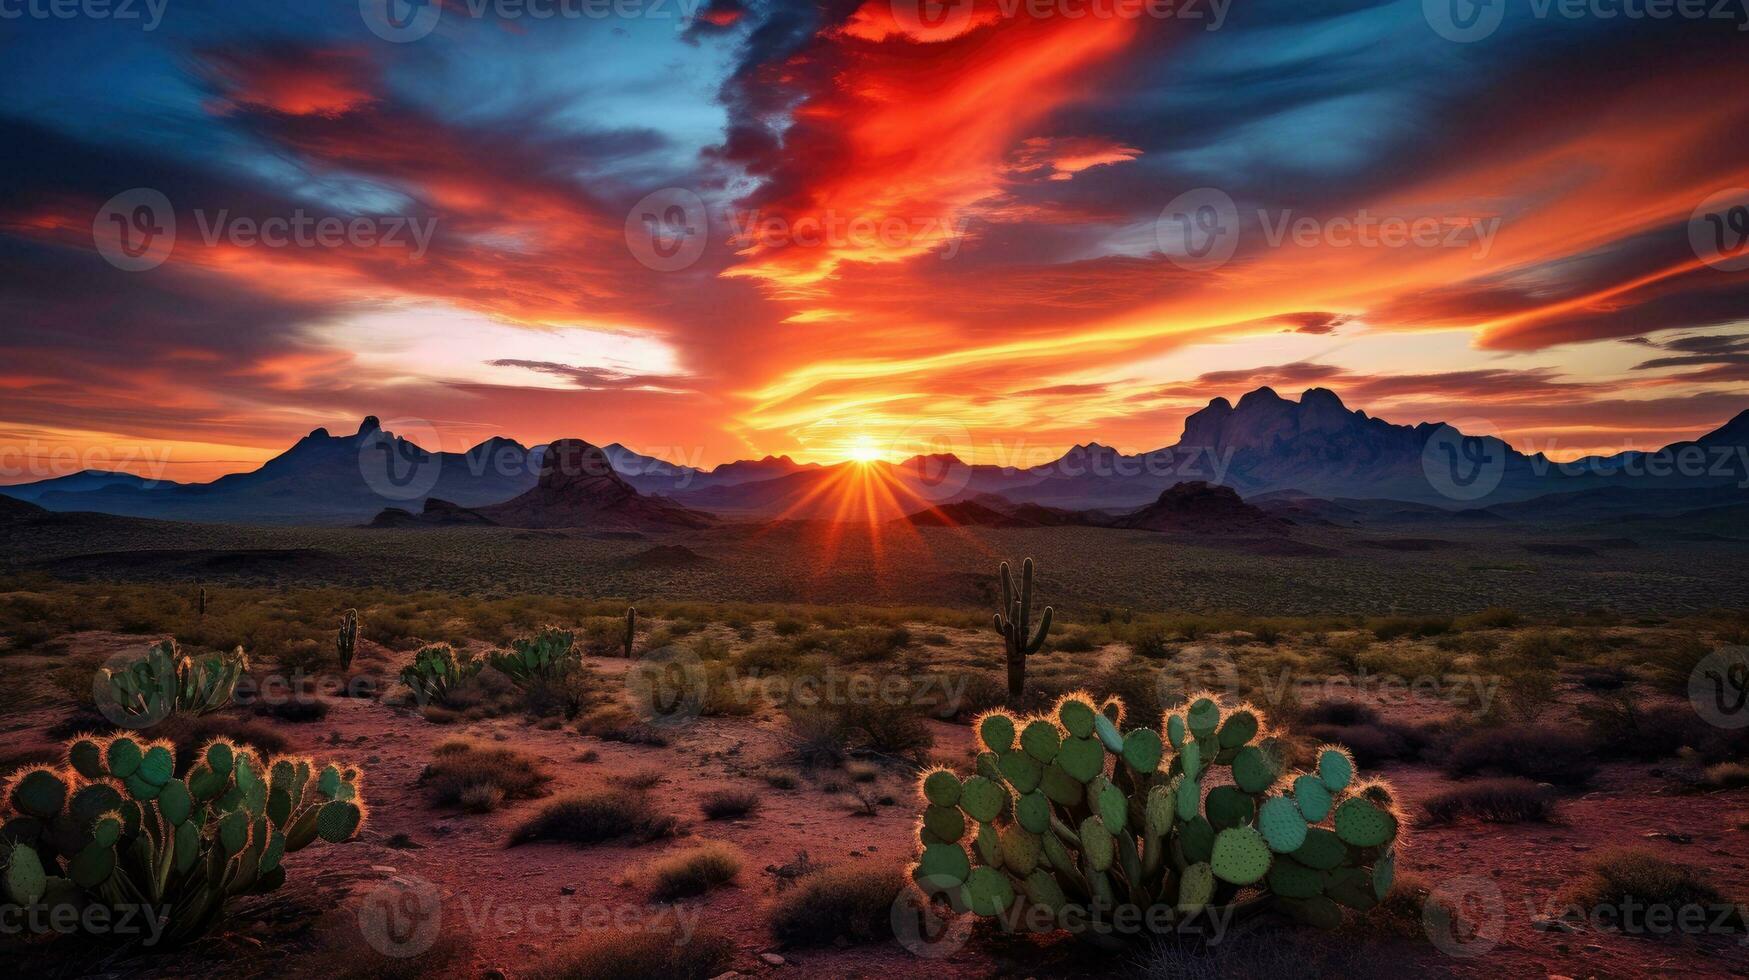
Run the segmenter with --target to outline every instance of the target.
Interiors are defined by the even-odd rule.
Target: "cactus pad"
[[[1346,753],[1334,748],[1327,748],[1320,753],[1318,763],[1318,774],[1321,781],[1332,794],[1346,789],[1353,777],[1354,769],[1353,762]]]
[[[1023,877],[1030,874],[1038,866],[1041,850],[1040,837],[1019,827],[1011,826],[1000,833],[1000,841],[1003,868],[1015,875]]]
[[[1061,887],[1050,873],[1042,869],[1036,869],[1026,877],[1025,888],[1028,895],[1035,904],[1054,911],[1063,908],[1067,903],[1067,898]]]
[[[1159,735],[1150,729],[1140,728],[1131,731],[1125,736],[1122,754],[1125,763],[1138,774],[1145,775],[1152,774],[1157,768],[1163,754],[1163,746]]]
[[[975,914],[988,917],[1000,914],[1012,904],[1014,897],[1012,886],[1006,876],[1001,872],[989,867],[977,867],[970,872],[963,893],[966,907]]]
[[[1169,743],[1176,749],[1181,748],[1184,743],[1186,735],[1186,727],[1183,717],[1177,714],[1171,714],[1166,717],[1165,728]]]
[[[1035,719],[1027,724],[1021,733],[1020,739],[1023,750],[1030,756],[1042,764],[1052,762],[1060,749],[1061,733],[1057,726],[1046,719]]]
[[[1249,827],[1236,827],[1223,830],[1216,836],[1211,864],[1216,877],[1233,884],[1248,885],[1263,879],[1267,873],[1272,859],[1271,851],[1261,834]]]
[[[1308,828],[1307,821],[1293,800],[1288,797],[1276,796],[1267,800],[1259,807],[1257,826],[1272,850],[1279,854],[1291,854],[1304,844]]]
[[[1202,802],[1201,786],[1192,778],[1187,776],[1180,783],[1175,794],[1176,814],[1181,821],[1187,821],[1197,816]]]
[[[106,753],[106,762],[111,775],[123,779],[134,774],[143,759],[143,750],[137,741],[125,736],[110,741]]]
[[[1274,893],[1288,899],[1308,899],[1321,895],[1324,887],[1323,874],[1287,857],[1279,856],[1274,860],[1267,876],[1268,887]]]
[[[1373,868],[1373,883],[1377,900],[1384,901],[1391,891],[1394,884],[1395,858],[1394,852],[1388,851],[1378,859]]]
[[[66,802],[69,787],[65,778],[54,770],[43,768],[35,768],[27,771],[13,780],[8,796],[9,803],[16,811],[46,820],[58,814]]]
[[[38,855],[32,848],[19,844],[12,847],[5,876],[6,892],[17,905],[24,906],[34,905],[43,898],[47,888],[47,877]]]
[[[1037,758],[1025,751],[1011,751],[1000,755],[998,771],[1018,792],[1027,793],[1037,789],[1042,778],[1044,766]]]
[[[942,807],[953,807],[957,805],[961,790],[960,780],[951,771],[944,769],[936,769],[925,776],[922,783],[923,792],[930,804]]]
[[[1103,711],[1095,716],[1094,731],[1096,737],[1106,750],[1116,754],[1122,753],[1123,748],[1123,737],[1119,732],[1116,724],[1109,715]]]
[[[161,787],[170,781],[174,774],[174,758],[169,747],[162,744],[153,744],[144,752],[137,772],[141,779],[152,785]]]
[[[1097,871],[1104,871],[1110,868],[1115,858],[1115,841],[1111,833],[1098,816],[1091,816],[1082,822],[1079,831],[1083,854],[1092,868]]]
[[[958,841],[964,837],[966,828],[964,817],[956,807],[930,806],[924,811],[923,826],[940,841],[949,843]]]
[[[87,779],[100,779],[107,775],[103,760],[102,749],[93,738],[79,738],[68,749],[68,761],[77,773]]]
[[[1089,782],[1103,771],[1105,756],[1103,747],[1096,739],[1081,737],[1072,737],[1063,741],[1055,760],[1071,777],[1083,783]]]
[[[1245,745],[1255,738],[1259,730],[1259,721],[1255,713],[1248,710],[1240,710],[1229,715],[1219,730],[1219,740],[1222,748],[1234,748]]]
[[[1329,870],[1341,865],[1347,856],[1347,847],[1335,833],[1322,828],[1310,827],[1304,844],[1292,854],[1293,858],[1300,863],[1317,870]]]
[[[1239,750],[1232,763],[1233,778],[1238,787],[1246,793],[1259,794],[1267,791],[1279,775],[1279,769],[1269,753],[1257,746],[1247,745]]]
[[[998,712],[994,712],[983,716],[978,725],[980,740],[989,751],[1001,753],[1013,750],[1015,738],[1015,722],[1010,716]]]
[[[1294,780],[1293,786],[1296,803],[1308,822],[1314,823],[1323,821],[1328,815],[1333,802],[1331,794],[1319,777],[1311,775],[1302,775]]]
[[[1095,710],[1090,702],[1075,696],[1065,696],[1058,706],[1058,717],[1063,727],[1072,737],[1086,739],[1092,736],[1094,725]]]
[[[1182,912],[1195,912],[1206,906],[1213,896],[1215,881],[1212,867],[1206,862],[1198,862],[1187,867],[1182,874],[1177,907]]]
[[[1207,819],[1199,815],[1184,823],[1181,831],[1180,844],[1186,859],[1193,862],[1210,860],[1213,853],[1213,847],[1216,836],[1215,830]]]
[[[962,786],[960,805],[967,815],[978,821],[987,823],[995,821],[1008,801],[1007,793],[999,783],[981,776],[975,776],[965,782]]]
[[[85,847],[75,855],[69,865],[69,876],[81,889],[92,890],[97,888],[110,878],[116,867],[115,853],[113,847],[94,843]]]
[[[334,801],[323,805],[318,813],[317,832],[320,838],[330,843],[341,843],[350,839],[358,830],[363,818],[362,811],[356,803],[345,801]]]
[[[915,873],[920,881],[924,878],[947,878],[962,885],[971,873],[971,866],[965,850],[957,844],[934,844],[925,848]]]
[[[1128,800],[1124,793],[1115,785],[1101,777],[1095,801],[1098,813],[1106,828],[1114,833],[1123,830],[1127,824]]]
[[[1351,798],[1337,808],[1334,821],[1337,834],[1345,843],[1356,847],[1367,848],[1381,846],[1395,838],[1397,830],[1396,818],[1369,801],[1361,798]]]
[[[1051,812],[1049,799],[1041,792],[1032,792],[1018,798],[1015,809],[1017,822],[1028,831],[1037,834],[1049,832]]]
[[[1210,789],[1206,803],[1207,819],[1217,829],[1225,829],[1250,823],[1255,815],[1255,805],[1251,797],[1235,787],[1224,785]]]
[[[1220,720],[1220,709],[1214,701],[1206,697],[1199,698],[1192,703],[1187,713],[1187,722],[1191,732],[1199,738],[1206,738],[1216,733]]]
[[[1061,765],[1060,759],[1045,768],[1040,787],[1045,796],[1054,803],[1067,807],[1079,806],[1084,797],[1084,781],[1077,779]]]

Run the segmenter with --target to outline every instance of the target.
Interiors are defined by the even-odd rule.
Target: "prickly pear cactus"
[[[512,650],[495,653],[489,658],[489,665],[506,675],[519,686],[526,687],[534,683],[554,680],[578,664],[580,658],[573,653],[575,636],[572,632],[548,626],[533,638],[521,638],[513,641]]]
[[[197,660],[182,653],[174,637],[151,647],[144,658],[118,668],[103,668],[98,672],[98,695],[105,700],[104,710],[120,713],[115,721],[151,724],[174,714],[205,714],[224,708],[231,702],[237,684],[249,665],[241,646],[228,653],[211,654]]]
[[[1320,748],[1312,773],[1284,772],[1283,748],[1259,710],[1247,705],[1226,706],[1213,696],[1201,695],[1162,717],[1160,732],[1141,727],[1122,732],[1123,704],[1078,692],[1064,696],[1045,717],[1017,718],[995,711],[975,723],[981,751],[968,778],[941,767],[924,773],[919,786],[926,807],[917,830],[921,850],[912,877],[927,900],[945,899],[959,910],[997,917],[1020,905],[1043,907],[1066,923],[1069,908],[1112,912],[1129,905],[1144,911],[1138,922],[1180,923],[1219,907],[1240,911],[1275,907],[1323,928],[1341,925],[1344,908],[1365,912],[1389,894],[1403,821],[1387,783],[1358,780],[1351,756],[1337,745]]]
[[[120,735],[113,738],[79,737],[69,744],[65,766],[23,768],[8,780],[0,810],[0,904],[53,908],[98,903],[117,909],[148,907],[163,919],[163,941],[174,945],[202,935],[223,916],[228,898],[274,890],[286,880],[282,857],[319,840],[339,844],[355,837],[366,816],[357,770],[290,757],[266,761],[249,749],[220,739],[208,744],[184,774],[175,774],[174,746]]]
[[[416,699],[422,704],[444,703],[452,689],[478,674],[485,665],[468,654],[460,655],[448,644],[437,644],[420,649],[415,656],[413,663],[401,671],[400,680],[412,690]]]

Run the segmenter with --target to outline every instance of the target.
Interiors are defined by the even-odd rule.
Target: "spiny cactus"
[[[1021,588],[1016,592],[1009,566],[1006,562],[1001,563],[999,571],[1002,593],[1002,610],[994,615],[994,624],[997,631],[1005,639],[1008,687],[1010,696],[1018,698],[1024,693],[1026,657],[1040,650],[1050,630],[1053,608],[1045,606],[1036,631],[1030,625],[1032,601],[1033,560],[1029,557],[1023,561]]]
[[[573,655],[575,635],[571,632],[553,627],[547,627],[534,637],[514,640],[511,651],[493,653],[489,659],[490,666],[506,675],[519,686],[526,687],[533,683],[554,680],[578,664],[580,658]]]
[[[96,903],[120,910],[147,908],[162,919],[164,940],[173,945],[199,936],[222,917],[229,897],[272,891],[285,881],[282,857],[319,839],[338,844],[354,838],[366,817],[357,771],[293,756],[265,761],[250,749],[219,739],[208,744],[185,774],[175,774],[174,746],[167,741],[144,742],[124,734],[107,740],[83,735],[69,743],[65,766],[21,769],[8,781],[0,814],[0,857],[6,865],[0,904],[55,909]]]
[[[625,659],[631,659],[633,654],[637,613],[635,607],[628,606],[625,617],[625,628],[623,640],[623,654]]]
[[[159,721],[173,714],[207,714],[230,704],[237,683],[249,666],[241,646],[228,653],[213,654],[197,660],[181,653],[176,640],[171,638],[153,646],[142,659],[118,668],[104,668],[99,671],[99,692],[124,718],[120,720],[144,724]]]
[[[348,609],[343,618],[336,640],[337,657],[342,670],[348,670],[356,652],[356,647],[359,636],[359,617],[356,609]]]
[[[458,655],[449,644],[436,644],[422,649],[416,653],[413,663],[401,671],[400,678],[413,692],[417,700],[422,704],[443,703],[453,688],[478,674],[484,665],[470,654]]]
[[[203,586],[199,588],[197,600],[197,617],[204,618],[207,609],[208,597],[208,593],[206,588]]]
[[[946,896],[956,908],[987,916],[1004,915],[1017,901],[1046,908],[1060,917],[1070,905],[1104,912],[1133,906],[1148,916],[1134,921],[1181,923],[1213,907],[1234,906],[1234,911],[1274,905],[1307,922],[1332,929],[1342,923],[1341,907],[1369,910],[1390,892],[1403,819],[1387,783],[1357,780],[1353,759],[1339,746],[1322,747],[1312,773],[1285,773],[1281,745],[1259,710],[1245,705],[1224,708],[1213,696],[1199,696],[1162,718],[1166,739],[1147,727],[1121,731],[1123,704],[1113,698],[1098,707],[1085,692],[1062,697],[1048,717],[1019,718],[991,711],[975,723],[982,751],[968,779],[940,767],[924,773],[919,784],[925,807],[918,829],[921,850],[912,877],[927,896]],[[1226,778],[1210,778],[1215,767],[1227,767]]]

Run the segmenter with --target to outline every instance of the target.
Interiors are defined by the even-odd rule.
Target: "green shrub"
[[[673,816],[661,813],[648,793],[614,788],[572,794],[552,800],[514,830],[509,842],[513,846],[539,841],[557,841],[585,845],[620,840],[642,843],[673,836],[678,822]]]
[[[473,792],[476,805],[491,794],[486,790],[495,790],[497,801],[536,798],[553,777],[541,759],[513,749],[496,747],[461,739],[453,739],[438,745],[433,751],[434,757],[419,777],[418,784],[427,789],[435,803],[443,805],[466,805],[468,793]]]
[[[799,878],[796,887],[779,894],[770,911],[770,927],[775,939],[788,946],[827,946],[842,937],[854,943],[877,942],[892,936],[892,907],[905,882],[903,867],[893,862],[834,864]]]
[[[658,859],[650,865],[651,895],[657,901],[670,902],[703,894],[713,888],[733,882],[742,867],[743,859],[738,850],[724,843],[710,842]]]
[[[681,931],[630,927],[584,931],[564,941],[562,946],[535,965],[527,975],[531,980],[623,980],[627,978],[660,977],[669,980],[708,980],[728,970],[738,953],[734,941],[726,933],[703,927],[689,936]]]

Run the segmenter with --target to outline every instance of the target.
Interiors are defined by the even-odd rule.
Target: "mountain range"
[[[1192,484],[1230,488],[1246,501],[1287,519],[1342,522],[1359,501],[1395,502],[1399,511],[1438,520],[1450,515],[1671,513],[1674,509],[1737,506],[1749,498],[1749,410],[1705,435],[1651,452],[1631,452],[1562,463],[1520,452],[1496,438],[1464,434],[1442,423],[1394,424],[1349,408],[1329,389],[1313,388],[1294,401],[1262,387],[1232,402],[1220,397],[1187,418],[1177,442],[1132,456],[1095,442],[1074,446],[1053,462],[1030,469],[968,463],[945,453],[896,462],[802,464],[784,455],[732,462],[708,469],[671,464],[615,443],[601,447],[576,439],[554,442],[578,468],[545,466],[548,448],[494,437],[462,453],[431,452],[387,431],[371,416],[350,436],[315,430],[256,470],[195,485],[146,480],[126,473],[92,471],[2,488],[1,494],[55,511],[83,511],[186,521],[408,525],[439,523],[500,523],[521,526],[617,525],[699,526],[710,519],[828,519],[1026,525],[1113,522],[1160,501],[1167,489]],[[1176,504],[1221,508],[1229,504],[1204,490]],[[590,474],[558,482],[564,470]]]

